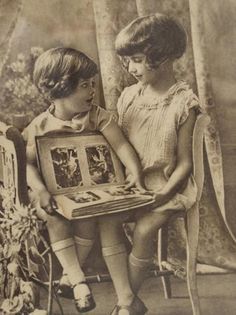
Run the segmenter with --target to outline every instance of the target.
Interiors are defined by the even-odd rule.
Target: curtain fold
[[[201,12],[205,3],[201,0],[189,0],[192,32],[192,41],[194,56],[196,77],[198,90],[198,95],[201,103],[211,118],[211,121],[206,131],[205,140],[206,155],[207,159],[206,163],[208,167],[205,171],[206,177],[202,201],[202,217],[200,221],[201,226],[199,246],[199,257],[200,261],[206,262],[222,267],[236,270],[236,238],[230,228],[226,218],[226,212],[225,205],[223,169],[222,156],[219,134],[217,124],[216,105],[213,98],[211,79],[208,67],[204,24]],[[206,242],[210,245],[206,249]]]
[[[136,9],[132,2],[128,3],[122,0],[118,1],[106,0],[93,0],[93,4],[96,28],[98,52],[99,59],[102,78],[103,89],[106,109],[112,112],[116,112],[116,104],[119,96],[124,87],[128,84],[129,80],[120,66],[119,60],[115,53],[114,44],[117,33],[129,20],[133,19]],[[126,9],[125,14],[121,14],[122,3]]]
[[[222,155],[219,134],[217,126],[216,105],[214,102],[212,92],[212,86],[208,67],[206,51],[206,44],[203,16],[201,13],[204,3],[200,0],[189,0],[192,32],[192,42],[194,55],[196,76],[198,91],[198,95],[201,103],[204,107],[211,118],[211,121],[206,131],[205,140],[207,155],[213,184],[219,208],[228,230],[233,240],[236,241],[236,239],[229,226],[226,218],[224,188],[223,170]]]

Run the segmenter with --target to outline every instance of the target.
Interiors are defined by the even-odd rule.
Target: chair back
[[[199,201],[201,197],[203,188],[204,180],[204,169],[203,156],[204,134],[206,126],[208,125],[210,121],[210,117],[206,114],[199,114],[195,123],[193,135],[193,172],[196,183],[198,188],[197,201]]]
[[[13,203],[17,205],[26,205],[29,203],[27,186],[26,175],[26,151],[24,141],[22,136],[18,129],[12,126],[8,126],[4,123],[0,121],[0,184],[6,189],[13,200]]]

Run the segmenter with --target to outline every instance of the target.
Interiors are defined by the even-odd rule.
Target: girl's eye
[[[132,60],[136,63],[141,63],[142,61],[142,59],[140,58],[135,58]]]

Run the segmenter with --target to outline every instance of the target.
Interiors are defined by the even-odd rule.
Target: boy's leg
[[[61,217],[56,215],[52,216],[48,215],[47,218],[47,226],[52,248],[59,261],[62,266],[64,271],[68,274],[68,277],[72,285],[74,285],[80,282],[85,280],[84,274],[80,266],[75,246],[74,239],[72,233],[72,228],[70,222]]]
[[[129,276],[131,287],[134,293],[137,294],[143,282],[147,275],[147,272],[151,265],[154,253],[154,247],[153,241],[156,235],[159,228],[167,221],[170,216],[170,213],[161,213],[149,212],[138,219],[135,227],[133,239],[133,246],[131,254],[129,256]]]
[[[102,248],[103,255],[113,282],[118,299],[118,305],[130,305],[134,299],[134,295],[131,289],[128,276],[128,268],[127,255],[126,248],[124,242],[124,233],[122,225],[124,218],[120,215],[113,215],[111,216],[104,216],[99,219],[99,223],[100,233]]]
[[[77,254],[80,264],[80,266],[83,266],[93,246],[96,232],[96,223],[95,219],[91,218],[90,219],[78,220],[73,223],[74,237]]]

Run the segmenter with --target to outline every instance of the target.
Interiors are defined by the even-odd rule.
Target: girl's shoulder
[[[189,84],[185,81],[178,81],[173,87],[173,92],[174,94],[179,96],[185,98],[188,96],[192,96],[193,98],[198,99],[196,95],[193,91]]]
[[[169,94],[170,102],[171,100],[172,104],[180,109],[187,106],[187,107],[191,107],[196,106],[200,107],[199,100],[197,96],[187,82],[183,81],[179,81],[170,89]]]
[[[180,81],[176,86],[172,103],[172,105],[175,109],[178,119],[180,125],[184,123],[189,115],[189,111],[193,108],[196,112],[198,114],[204,110],[201,108],[199,100],[197,96],[193,91],[191,87],[184,81]]]

